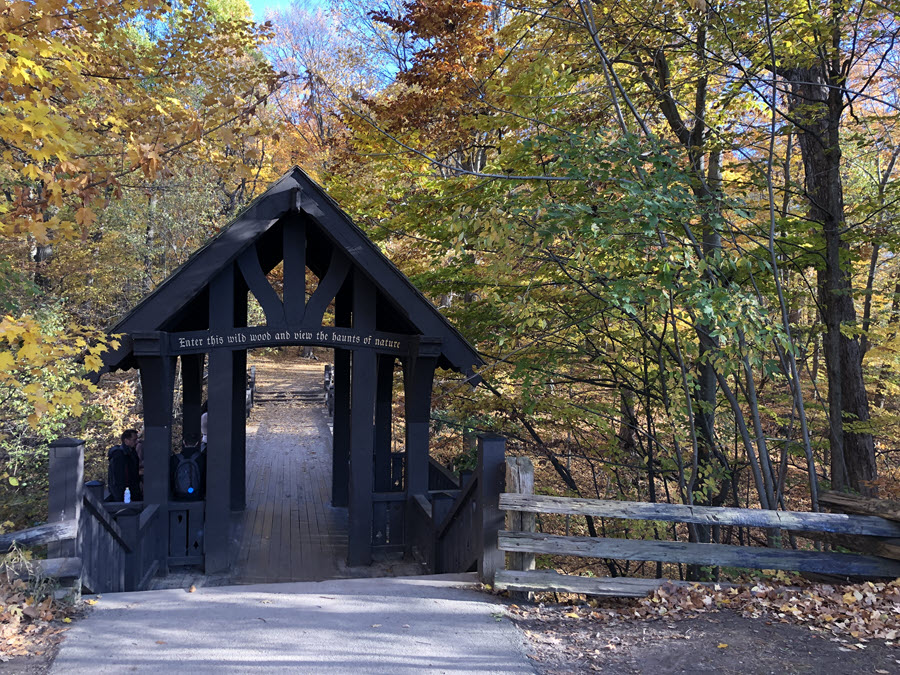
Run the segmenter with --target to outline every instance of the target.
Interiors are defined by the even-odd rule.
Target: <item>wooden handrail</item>
[[[462,506],[467,503],[477,483],[480,479],[480,472],[477,472],[471,476],[469,481],[464,485],[444,520],[436,529],[436,537],[440,539],[452,523],[457,513]]]
[[[628,502],[505,493],[500,495],[500,508],[512,511],[580,515],[636,520],[660,521],[784,529],[790,531],[816,531],[833,533],[889,537],[900,537],[900,523],[875,516],[859,516],[831,513],[819,513],[721,507],[709,507],[659,503]]]
[[[131,552],[131,548],[123,537],[119,527],[104,507],[102,502],[88,491],[84,491],[84,505],[91,513],[112,536],[127,554]]]
[[[0,535],[0,550],[7,551],[14,543],[23,546],[31,546],[47,544],[53,542],[73,539],[77,534],[77,522],[74,518],[65,521],[50,523],[39,526]]]
[[[139,522],[139,530],[142,531],[156,518],[159,512],[159,504],[152,504],[141,511]]]

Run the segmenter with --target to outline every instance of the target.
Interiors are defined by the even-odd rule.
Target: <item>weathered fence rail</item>
[[[753,527],[798,532],[810,537],[849,536],[892,542],[900,535],[900,523],[876,516],[835,513],[813,513],[596,500],[533,495],[530,461],[519,458],[509,458],[507,476],[507,492],[499,496],[499,507],[507,512],[507,529],[498,533],[498,548],[509,554],[509,569],[500,569],[494,578],[497,588],[519,591],[551,590],[598,595],[643,595],[667,580],[647,579],[605,579],[568,576],[545,570],[534,570],[533,554],[548,554],[632,561],[643,561],[758,569],[772,569],[867,577],[900,577],[900,562],[880,556],[707,543],[553,535],[535,531],[534,514],[578,515],[617,519]]]

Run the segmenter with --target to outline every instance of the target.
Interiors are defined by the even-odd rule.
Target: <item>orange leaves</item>
[[[96,215],[89,207],[81,207],[76,211],[75,218],[75,222],[86,228],[90,226],[96,219]]]
[[[641,617],[669,616],[731,608],[751,617],[767,616],[783,622],[807,625],[811,630],[855,639],[864,638],[880,638],[894,642],[900,635],[900,580],[888,583],[869,582],[841,587],[819,584],[790,587],[770,586],[762,583],[749,587],[709,587],[697,585],[686,587],[664,586],[640,603],[634,614]]]
[[[64,629],[55,622],[71,623],[69,616],[75,608],[53,599],[51,595],[35,597],[35,592],[24,579],[10,581],[5,573],[0,576],[0,656],[18,656],[32,654],[41,654],[59,640]]]
[[[262,34],[251,22],[218,13],[201,0],[188,12],[157,0],[138,0],[126,3],[106,2],[85,4],[71,0],[40,0],[0,5],[0,134],[6,146],[0,154],[0,168],[21,191],[14,205],[0,211],[0,236],[31,234],[41,242],[85,232],[97,221],[91,200],[130,173],[139,171],[151,181],[163,174],[167,162],[184,153],[209,130],[246,124],[259,104],[280,82],[265,61],[254,57]],[[152,24],[160,27],[151,35],[145,28]]]
[[[129,158],[135,168],[140,168],[143,172],[145,176],[151,180],[155,180],[158,172],[162,165],[165,149],[160,143],[134,143],[128,152]]]

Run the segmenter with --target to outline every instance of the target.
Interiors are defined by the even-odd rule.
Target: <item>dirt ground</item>
[[[782,623],[764,618],[746,618],[733,611],[727,610],[672,621],[663,619],[608,620],[586,617],[572,618],[572,607],[512,607],[513,620],[527,637],[529,657],[541,675],[556,675],[597,672],[618,675],[641,673],[656,675],[683,673],[700,674],[782,675],[826,672],[830,675],[843,675],[900,673],[900,648],[885,645],[885,640],[843,639],[815,633],[806,627]]]

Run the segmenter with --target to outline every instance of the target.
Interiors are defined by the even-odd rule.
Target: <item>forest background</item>
[[[822,488],[897,495],[900,281],[897,212],[899,3],[862,0],[595,1],[331,0],[273,13],[256,25],[244,0],[98,2],[92,9],[66,0],[0,3],[0,303],[0,441],[2,520],[21,528],[45,517],[46,443],[63,434],[88,438],[98,462],[120,429],[138,423],[139,392],[134,374],[105,375],[96,386],[87,377],[110,341],[107,328],[294,163],[314,177],[483,353],[485,386],[474,389],[447,373],[434,394],[436,450],[460,466],[471,460],[473,433],[490,430],[507,435],[512,451],[539,458],[541,491],[582,497],[816,510]],[[608,524],[588,519],[570,527],[596,537]],[[688,536],[707,542],[722,533],[700,528]],[[653,524],[629,537],[667,536]]]

